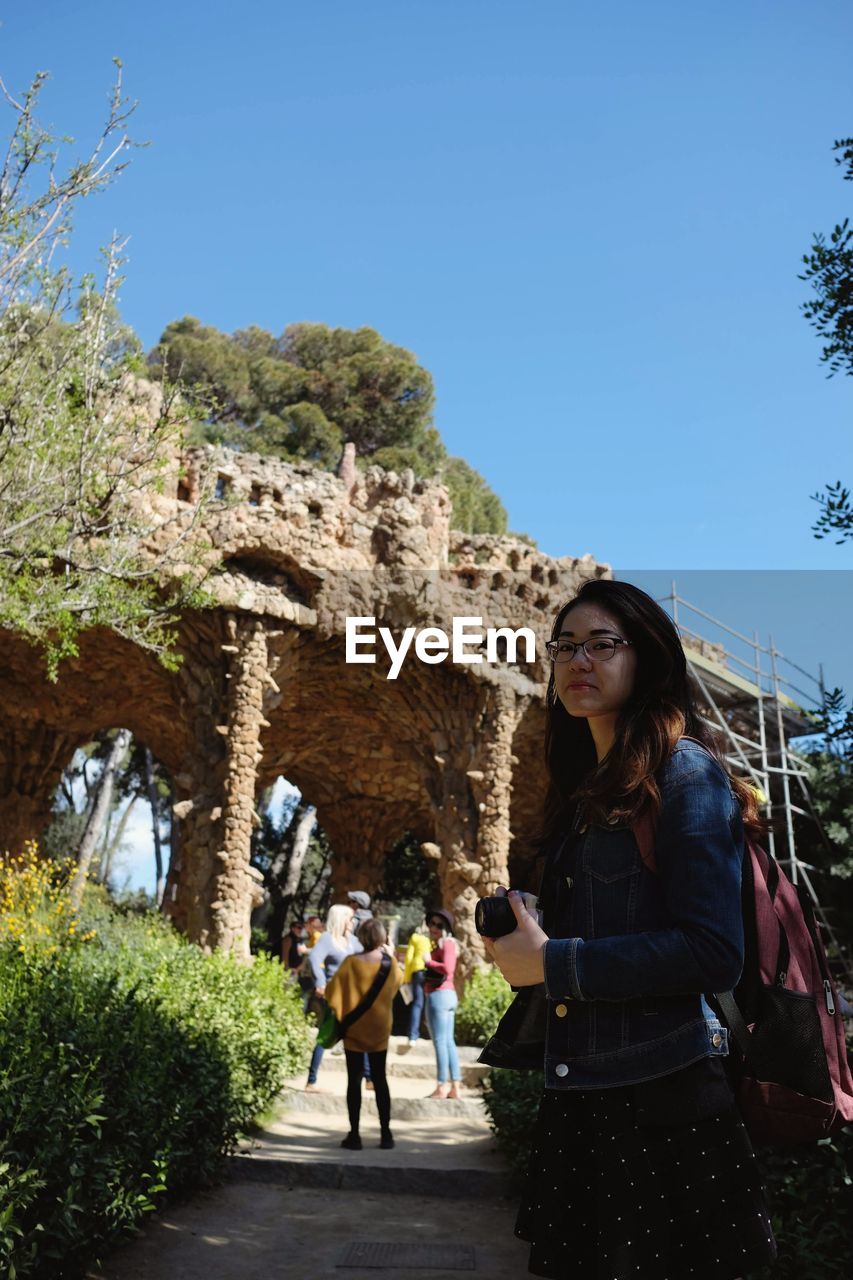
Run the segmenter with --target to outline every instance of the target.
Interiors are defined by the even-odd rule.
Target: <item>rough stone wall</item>
[[[552,559],[517,539],[465,535],[449,529],[450,501],[443,487],[370,467],[336,475],[247,454],[209,449],[189,451],[172,494],[157,499],[165,518],[191,523],[208,474],[219,487],[201,529],[222,563],[207,582],[219,606],[184,618],[178,644],[184,662],[174,674],[104,631],[85,635],[79,657],[64,666],[58,687],[46,684],[35,652],[11,635],[0,651],[0,694],[11,717],[0,728],[0,821],[12,844],[39,832],[47,818],[55,782],[75,747],[103,729],[123,725],[150,746],[174,777],[179,834],[167,883],[166,909],[197,943],[247,954],[249,915],[259,879],[248,864],[257,791],[284,773],[313,801],[335,852],[333,880],[338,897],[351,887],[377,888],[387,854],[408,829],[436,859],[444,900],[456,914],[467,965],[481,952],[470,919],[475,898],[507,880],[509,854],[525,848],[526,830],[542,789],[541,766],[531,775],[529,752],[542,724],[546,666],[543,645],[557,609],[585,577],[609,576],[609,568],[588,557]],[[372,615],[398,637],[405,627],[439,626],[449,633],[453,616],[480,616],[485,626],[531,627],[536,635],[537,659],[514,664],[425,665],[411,655],[395,681],[386,679],[389,661],[378,644],[374,666],[344,662],[345,618]]]

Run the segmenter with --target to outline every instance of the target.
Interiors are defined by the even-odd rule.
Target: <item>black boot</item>
[[[362,1150],[362,1142],[358,1133],[350,1132],[340,1143],[341,1147],[353,1150]]]
[[[390,1149],[394,1147],[395,1143],[390,1129],[381,1130],[381,1137],[379,1145],[380,1149]]]

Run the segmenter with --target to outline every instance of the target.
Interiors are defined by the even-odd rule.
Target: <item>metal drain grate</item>
[[[336,1266],[340,1268],[362,1268],[393,1269],[398,1272],[404,1269],[438,1269],[448,1271],[475,1271],[475,1247],[466,1245],[384,1243],[359,1241],[348,1244]]]

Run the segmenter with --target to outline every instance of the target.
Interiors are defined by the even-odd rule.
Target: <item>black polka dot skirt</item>
[[[734,1105],[726,1105],[711,1116],[692,1115],[692,1123],[671,1123],[679,1108],[667,1117],[665,1105],[648,1112],[638,1102],[640,1085],[587,1092],[544,1090],[537,1118],[523,1202],[518,1215],[514,1234],[531,1244],[528,1272],[537,1276],[583,1280],[735,1280],[776,1259],[776,1250],[760,1173],[750,1141]]]

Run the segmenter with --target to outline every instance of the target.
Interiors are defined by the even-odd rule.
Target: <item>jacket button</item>
[[[719,1047],[722,1043],[722,1037],[720,1033],[716,1033],[711,1037],[711,1042],[715,1047]]]
[[[568,1011],[565,1003],[561,1003],[556,1006],[555,1011],[557,1017],[562,1018],[566,1016]]]
[[[561,1063],[556,1066],[555,1071],[557,1076],[561,1078],[565,1077],[568,1073],[569,1067],[565,1064]]]

